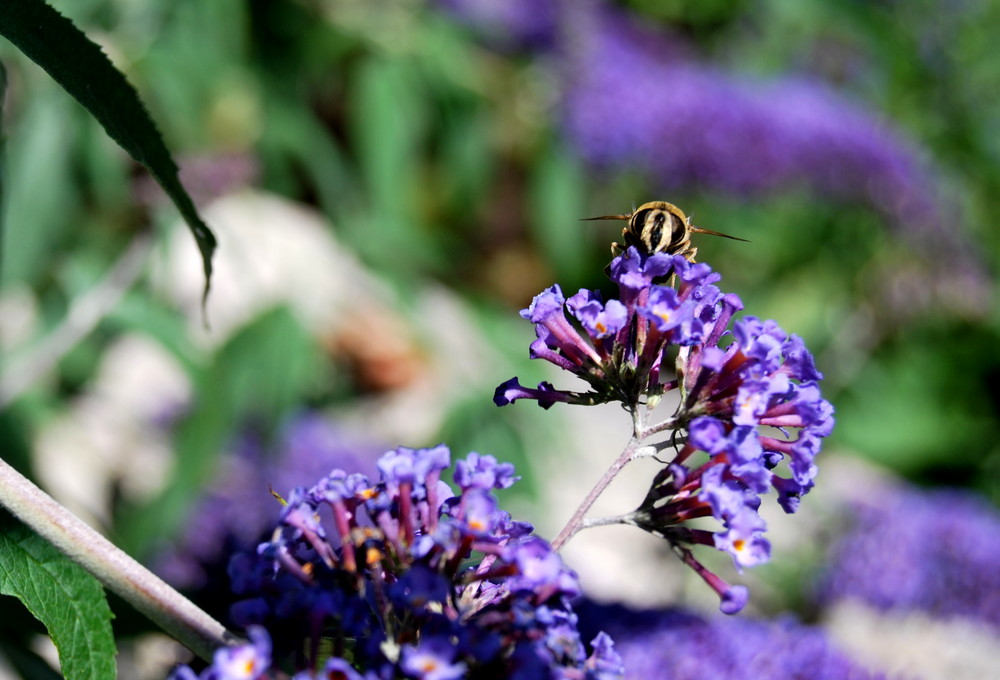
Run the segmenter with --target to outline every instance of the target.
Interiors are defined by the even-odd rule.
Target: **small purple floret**
[[[749,591],[745,586],[737,585],[732,587],[722,595],[720,611],[728,615],[733,615],[740,612],[747,604],[749,597]]]

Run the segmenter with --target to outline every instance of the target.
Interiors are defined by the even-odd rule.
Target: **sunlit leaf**
[[[58,651],[63,674],[67,680],[104,680],[115,677],[115,647],[111,625],[112,616],[102,588],[96,580],[58,551],[49,543],[23,526],[8,520],[0,534],[0,593],[18,598],[32,614],[45,625]]]

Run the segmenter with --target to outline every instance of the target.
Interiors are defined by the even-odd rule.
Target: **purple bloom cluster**
[[[603,302],[600,292],[582,289],[567,300],[557,284],[535,297],[530,307],[521,311],[521,316],[535,324],[537,338],[530,347],[531,357],[544,359],[576,375],[589,383],[593,391],[585,393],[557,390],[547,382],[533,388],[523,387],[515,377],[497,388],[493,401],[500,407],[522,398],[534,399],[546,409],[556,402],[587,404],[620,401],[633,408],[645,397],[656,396],[677,383],[661,384],[661,366],[668,348],[695,345],[707,339],[712,324],[722,315],[721,328],[741,303],[733,296],[722,297],[714,283],[719,277],[705,265],[691,265],[683,257],[660,254],[645,257],[633,247],[613,260],[609,268],[612,280],[619,287],[620,297]],[[672,275],[680,279],[679,289],[653,284]]]
[[[451,465],[448,448],[440,446],[428,449],[399,448],[384,454],[377,462],[381,480],[374,484],[364,475],[335,470],[310,488],[296,487],[288,497],[271,540],[260,545],[256,555],[236,556],[230,566],[233,589],[242,599],[232,607],[232,619],[252,632],[266,629],[270,634],[266,646],[259,639],[218,659],[200,676],[204,679],[279,677],[267,670],[298,673],[295,680],[319,678],[450,680],[458,677],[611,680],[622,677],[622,666],[607,635],[597,635],[589,657],[576,628],[576,617],[567,601],[580,593],[576,576],[532,529],[500,510],[493,490],[510,487],[516,480],[512,465],[499,463],[492,457],[473,453],[455,464],[454,478],[458,493],[439,477]],[[236,654],[254,673],[227,675],[221,668]]]
[[[836,648],[820,630],[786,619],[770,622],[737,617],[704,617],[680,610],[636,611],[624,607],[581,603],[578,607],[582,630],[595,625],[610,631],[617,641],[616,647],[625,662],[627,678],[666,680],[745,680],[787,680],[793,678],[807,678],[811,680],[875,680],[886,675],[865,669]]]
[[[670,390],[679,388],[680,400],[669,428],[686,432],[684,443],[655,479],[645,500],[627,521],[669,539],[689,565],[696,569],[722,597],[724,611],[738,611],[745,603],[745,592],[728,586],[696,562],[685,544],[706,544],[731,554],[738,569],[768,560],[770,547],[763,535],[766,525],[759,515],[760,495],[775,488],[780,506],[788,513],[796,512],[800,498],[812,488],[817,470],[814,460],[823,438],[831,433],[833,408],[821,395],[817,383],[822,378],[800,337],[786,334],[775,322],[745,317],[728,326],[742,304],[734,294],[723,294],[715,284],[720,279],[708,266],[659,253],[646,256],[631,248],[612,262],[610,271],[621,297],[603,302],[595,292],[583,290],[566,300],[556,285],[540,294],[521,315],[535,324],[538,338],[531,346],[531,357],[546,359],[587,381],[593,390],[585,393],[558,390],[546,382],[529,389],[513,379],[498,387],[493,401],[501,406],[523,398],[534,399],[545,408],[558,401],[583,405],[618,400],[632,410]],[[713,515],[725,529],[718,533],[686,527],[686,521]],[[656,283],[669,277],[678,282],[676,288]],[[775,472],[784,463],[788,475]]]
[[[670,186],[701,184],[736,193],[752,193],[795,184],[804,179],[831,195],[872,197],[878,206],[912,210],[932,208],[928,194],[929,183],[912,149],[873,114],[853,105],[816,81],[745,82],[682,56],[659,36],[640,30],[619,13],[606,8],[588,21],[578,60],[571,65],[572,86],[564,106],[566,130],[587,158],[601,165],[642,164]]]
[[[851,509],[849,530],[832,546],[821,594],[826,602],[849,598],[860,600],[878,609],[904,611],[921,611],[942,618],[958,616],[980,620],[1000,629],[1000,514],[995,507],[971,493],[954,490],[922,491],[914,489],[884,488]]]

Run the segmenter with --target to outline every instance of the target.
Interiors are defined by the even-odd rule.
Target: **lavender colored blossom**
[[[581,593],[575,576],[544,541],[500,509],[493,492],[514,483],[514,468],[489,456],[471,454],[458,464],[459,492],[440,479],[450,464],[450,454],[445,446],[426,449],[396,448],[378,460],[379,482],[335,469],[310,488],[298,487],[287,494],[277,528],[253,555],[236,555],[230,566],[234,591],[240,599],[231,610],[232,619],[240,626],[263,626],[269,634],[267,650],[275,669],[294,670],[296,680],[336,677],[370,680],[396,678],[439,680],[473,677],[611,680],[621,677],[621,664],[608,637],[602,636],[589,656],[579,636],[569,599]],[[223,657],[218,657],[200,680],[223,679]],[[265,655],[240,647],[229,653],[253,659],[254,672]],[[284,677],[261,668],[259,677]],[[192,677],[180,669],[178,679]]]
[[[170,676],[170,680],[257,680],[264,677],[271,664],[271,638],[262,627],[253,626],[248,629],[250,642],[230,647],[219,648],[214,654],[212,664],[199,675],[195,675],[191,669],[185,666],[176,667]]]
[[[639,26],[614,8],[600,7],[572,16],[573,49],[566,57],[569,88],[562,105],[564,130],[584,158],[602,167],[646,168],[664,188],[695,186],[741,195],[755,195],[803,185],[837,199],[868,202],[906,236],[916,236],[930,256],[948,247],[953,253],[959,244],[935,198],[935,185],[915,145],[883,118],[816,80],[787,78],[766,80],[735,76],[685,55],[683,47]]]
[[[450,15],[474,29],[489,42],[500,48],[544,48],[550,46],[555,36],[557,21],[557,9],[555,0],[438,0],[437,4]]]
[[[467,668],[463,662],[455,662],[456,648],[447,638],[441,637],[427,636],[417,645],[404,645],[401,654],[400,669],[409,677],[421,680],[456,680],[466,676]]]
[[[745,680],[786,680],[790,678],[808,678],[812,680],[876,680],[887,676],[864,668],[836,648],[820,630],[800,624],[789,618],[769,621],[724,617],[705,618],[683,610],[637,611],[618,605],[598,605],[591,603],[581,603],[577,606],[581,620],[580,627],[589,634],[598,626],[611,632],[626,669],[626,678],[638,680]]]
[[[832,547],[820,592],[825,602],[848,598],[860,600],[880,610],[919,611],[943,618],[958,616],[979,620],[1000,629],[1000,522],[1000,512],[992,505],[971,493],[955,490],[923,491],[911,488],[886,488],[856,504],[849,511],[849,527]]]
[[[566,301],[557,285],[541,293],[521,315],[535,324],[538,338],[532,345],[531,357],[545,359],[585,380],[591,388],[588,392],[566,392],[544,382],[536,389],[521,386],[515,378],[498,387],[493,401],[502,406],[518,399],[534,399],[545,408],[556,402],[590,404],[620,400],[631,412],[673,390],[680,391],[681,399],[669,426],[682,435],[675,453],[655,479],[643,503],[623,520],[669,540],[681,557],[720,595],[723,610],[734,613],[746,602],[746,595],[703,567],[688,547],[705,544],[730,554],[738,570],[768,561],[771,546],[764,536],[766,525],[758,513],[762,495],[774,489],[779,504],[788,514],[796,511],[801,498],[813,488],[820,442],[833,428],[833,408],[821,395],[817,383],[822,377],[800,338],[786,333],[773,321],[748,316],[732,321],[743,305],[735,295],[725,294],[715,285],[720,277],[704,264],[691,264],[683,256],[645,255],[630,247],[609,266],[612,282],[618,285],[624,316],[613,335],[593,324],[589,309],[598,295],[584,290]],[[722,524],[721,532],[689,528],[688,521],[711,516]],[[668,279],[677,286],[659,283]]]
[[[462,489],[466,491],[473,488],[488,489],[505,489],[513,485],[521,477],[514,475],[514,466],[509,463],[499,463],[492,455],[482,455],[472,451],[464,460],[455,461],[454,482]]]

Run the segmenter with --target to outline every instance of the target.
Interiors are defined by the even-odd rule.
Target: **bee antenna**
[[[593,217],[585,218],[580,218],[580,221],[612,220],[628,220],[631,218],[631,214],[624,215],[609,215]]]
[[[690,228],[691,232],[713,235],[730,239],[745,242],[751,242],[747,239],[738,237],[715,231],[701,228],[691,225]]]

